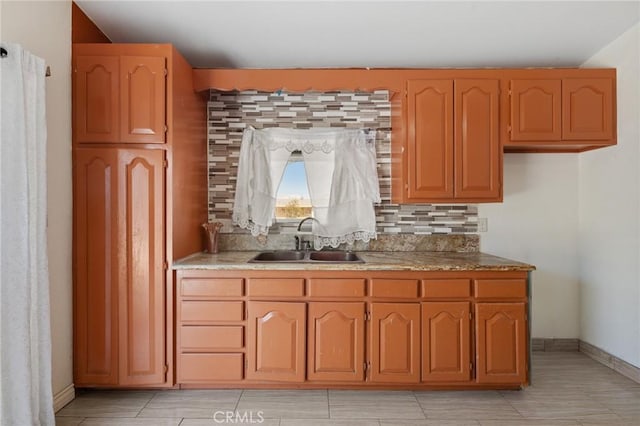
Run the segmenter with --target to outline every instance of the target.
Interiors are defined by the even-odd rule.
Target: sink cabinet
[[[183,388],[198,387],[365,388],[369,387],[426,389],[455,388],[480,389],[517,388],[528,384],[527,271],[474,271],[416,272],[412,271],[232,270],[184,270],[176,271],[176,384]]]
[[[308,381],[337,382],[360,382],[364,381],[365,365],[365,349],[364,345],[365,335],[365,302],[308,302],[308,322],[307,345],[308,354],[307,377]]]
[[[305,378],[305,342],[306,308],[304,302],[263,302],[249,301],[248,306],[247,356],[248,362],[246,376],[247,380],[258,380],[286,382],[303,382]]]

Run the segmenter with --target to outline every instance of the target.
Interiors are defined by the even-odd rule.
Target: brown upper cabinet
[[[143,56],[114,56],[78,55],[75,59],[75,118],[76,142],[81,143],[92,142],[101,143],[165,143],[166,122],[165,117],[166,68],[165,57]]]
[[[407,131],[408,145],[406,182],[404,188],[406,192],[405,202],[483,202],[502,201],[501,171],[502,155],[499,134],[499,79],[458,79],[453,80],[408,80],[407,85]]]
[[[615,122],[615,70],[597,70],[600,76],[594,76],[559,78],[511,79],[510,84],[510,108],[508,134],[505,144],[505,151],[558,151],[581,151],[616,144]],[[584,70],[587,74],[593,74],[588,70]],[[538,77],[545,77],[539,73]]]

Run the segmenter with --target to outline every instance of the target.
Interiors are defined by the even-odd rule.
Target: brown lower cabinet
[[[493,383],[516,382],[526,380],[525,364],[519,361],[526,356],[527,349],[525,311],[525,303],[478,303],[476,307],[477,379],[479,383]]]
[[[472,366],[471,361],[471,302],[424,302],[422,306],[422,382],[465,382],[471,379]]]
[[[306,307],[304,302],[259,302],[249,301],[248,306],[248,329],[247,354],[248,366],[246,370],[246,378],[250,380],[280,381],[287,382],[303,382],[305,378],[305,339]]]
[[[420,379],[420,303],[372,303],[370,324],[371,368],[370,378],[371,382],[392,383],[418,383]]]
[[[308,354],[307,377],[308,381],[329,381],[362,382],[364,378],[365,303],[358,302],[335,303],[331,302],[308,302],[308,322],[307,345]]]
[[[413,388],[417,389],[460,388],[516,388],[528,385],[527,271],[456,271],[452,272],[300,271],[237,271],[177,270],[176,275],[176,382],[180,387],[258,387]]]

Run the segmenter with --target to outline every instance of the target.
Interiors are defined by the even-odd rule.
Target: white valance
[[[243,228],[249,229],[254,236],[266,235],[274,220],[277,190],[292,151],[302,151],[315,221],[313,225],[314,245],[317,250],[325,246],[337,247],[340,243],[352,243],[356,240],[368,241],[377,236],[373,203],[380,202],[379,186],[376,168],[375,132],[358,129],[297,129],[275,128],[260,130],[249,128],[244,133],[241,147],[232,222]]]

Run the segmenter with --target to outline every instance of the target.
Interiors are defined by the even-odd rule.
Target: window
[[[291,156],[285,169],[281,183],[278,189],[276,204],[276,211],[275,216],[277,220],[288,219],[293,219],[298,220],[312,215],[312,210],[303,158],[300,152],[294,152]]]

